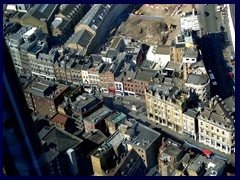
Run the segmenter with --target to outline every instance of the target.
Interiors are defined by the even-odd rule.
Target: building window
[[[222,138],[222,142],[225,142],[225,138]]]
[[[217,132],[219,132],[219,129],[217,129]]]
[[[211,140],[211,144],[214,145],[215,145],[215,141],[213,140]]]
[[[214,130],[214,127],[212,125],[211,129]]]
[[[222,132],[223,136],[225,134],[223,130]]]

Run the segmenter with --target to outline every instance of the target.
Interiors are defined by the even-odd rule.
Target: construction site
[[[144,4],[138,9],[134,9],[132,13],[129,13],[128,19],[121,24],[117,30],[117,34],[133,38],[134,39],[140,41],[144,44],[149,45],[160,45],[165,44],[170,45],[172,41],[176,36],[176,35],[180,34],[180,26],[179,28],[180,21],[180,17],[183,16],[183,13],[192,11],[193,5],[173,4]]]

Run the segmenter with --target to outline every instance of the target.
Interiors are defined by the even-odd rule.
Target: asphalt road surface
[[[199,13],[199,21],[202,32],[203,37],[201,39],[201,43],[200,47],[202,51],[203,59],[207,71],[211,69],[213,73],[218,84],[216,88],[212,87],[211,92],[213,96],[217,94],[224,99],[232,95],[233,95],[233,91],[234,81],[228,77],[227,65],[223,55],[223,50],[226,49],[225,43],[222,40],[222,35],[223,37],[225,32],[220,31],[223,24],[220,12],[216,12],[216,5],[211,4],[207,5],[198,5]],[[207,17],[205,14],[205,11],[209,13]]]

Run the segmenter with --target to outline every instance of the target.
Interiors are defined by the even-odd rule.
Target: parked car
[[[233,70],[231,66],[228,66],[228,68],[227,66],[228,72],[232,72],[232,70]]]
[[[228,72],[229,78],[234,79],[234,76],[232,72]]]

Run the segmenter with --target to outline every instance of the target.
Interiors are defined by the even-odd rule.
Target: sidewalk
[[[206,149],[217,155],[218,155],[224,158],[227,158],[234,167],[235,167],[235,155],[228,155],[213,148],[198,142],[199,141],[196,141],[186,136],[185,136],[165,127],[161,127],[162,131],[171,136],[172,136],[177,139],[181,141],[182,141],[186,140],[192,144],[197,146],[202,149]]]
[[[225,158],[227,158],[229,163],[235,167],[235,156],[234,154],[230,155],[226,154],[215,149],[209,146],[194,140],[188,137],[183,134],[180,134],[168,128],[162,126],[156,125],[152,122],[151,122],[146,118],[148,117],[141,114],[137,115],[136,116],[134,111],[132,111],[128,114],[131,116],[136,119],[138,119],[138,123],[139,122],[153,129],[153,128],[157,128],[162,130],[160,131],[171,137],[179,141],[180,142],[184,142],[185,140],[194,145],[202,149],[206,149],[219,156]]]

